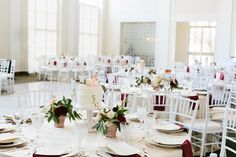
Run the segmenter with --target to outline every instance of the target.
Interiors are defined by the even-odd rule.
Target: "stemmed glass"
[[[86,120],[81,120],[76,122],[75,121],[76,128],[76,132],[78,143],[78,154],[81,155],[82,155],[86,154],[87,146],[86,141],[87,143],[88,129],[88,121]]]
[[[143,123],[147,112],[147,107],[143,104],[138,104],[137,107],[137,114],[139,119],[141,123]]]
[[[146,136],[150,136],[150,132],[151,128],[155,125],[156,121],[155,116],[154,114],[147,114],[149,115],[145,116],[144,123]]]
[[[15,114],[14,112],[13,120],[16,126],[17,131],[21,132],[21,124],[23,120],[23,115],[21,113],[17,112]]]
[[[125,139],[125,142],[128,143],[128,140],[132,137],[129,137],[133,135],[132,134],[131,127],[129,123],[125,122],[126,123],[121,123],[120,127],[121,125],[121,133]]]
[[[21,133],[21,124],[23,121],[24,117],[23,112],[23,108],[17,108],[17,110],[14,114],[13,118],[13,122],[16,124],[16,128],[19,133]]]
[[[43,113],[35,113],[31,116],[32,124],[32,125],[36,132],[35,144],[35,148],[37,148],[38,144],[39,132],[42,127],[44,122],[45,116]]]

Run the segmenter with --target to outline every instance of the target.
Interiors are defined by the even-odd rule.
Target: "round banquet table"
[[[37,142],[42,144],[40,145],[51,144],[71,146],[77,148],[77,142],[78,144],[77,136],[78,130],[76,130],[75,124],[72,122],[66,121],[65,128],[59,129],[54,127],[53,123],[49,123],[45,121],[43,127],[39,135],[39,142]],[[144,131],[138,126],[133,128],[132,139],[128,141],[128,145],[129,144],[137,148],[142,152],[145,149],[149,157],[182,157],[182,148],[166,148],[146,145],[143,139]],[[88,133],[86,138],[87,152],[88,157],[97,157],[96,150],[97,152],[98,148],[106,145],[110,143],[120,141],[124,141],[124,138],[119,131],[116,138],[112,139],[103,136],[97,133]],[[27,147],[25,148],[16,148],[9,151],[0,152],[0,157],[31,157],[32,155]],[[22,127],[22,132],[26,138],[31,140],[35,138],[35,134],[34,130],[31,125],[26,127]]]

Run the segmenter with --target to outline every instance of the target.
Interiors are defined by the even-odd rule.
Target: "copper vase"
[[[57,128],[64,128],[65,118],[65,116],[60,116],[58,117],[59,121],[57,124],[55,121],[54,126]]]
[[[116,137],[117,127],[117,126],[113,124],[114,125],[109,126],[107,132],[106,137],[111,138],[115,138]]]

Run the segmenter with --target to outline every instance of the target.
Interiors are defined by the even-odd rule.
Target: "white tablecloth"
[[[73,122],[66,121],[65,128],[61,129],[55,128],[52,123],[48,123],[45,121],[42,131],[40,132],[39,143],[44,144],[61,144],[71,146],[76,146],[78,142],[77,141],[77,130],[76,130]],[[134,140],[127,142],[131,145],[137,148],[142,152],[145,147],[145,151],[148,152],[149,157],[182,157],[182,151],[180,148],[168,149],[169,148],[153,147],[147,146],[142,138],[144,134],[144,132],[138,127],[134,127],[137,129],[133,129],[133,133],[132,134],[134,138],[133,137]],[[99,133],[89,133],[87,139],[87,144],[88,156],[91,157],[96,157],[96,150],[100,147],[104,146],[112,142],[123,141],[124,141],[124,139],[122,135],[118,132],[117,134],[117,138],[111,139],[108,138],[98,134]],[[0,152],[0,156],[2,157],[6,157],[3,155],[8,155],[12,157],[29,157],[33,155],[26,153],[30,151],[26,149],[22,149],[18,148],[20,149],[16,149],[9,151],[11,152],[1,152],[1,149]],[[30,139],[34,138],[35,133],[32,128],[33,127],[23,127],[22,130],[25,136]]]

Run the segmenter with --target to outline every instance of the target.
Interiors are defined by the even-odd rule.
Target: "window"
[[[52,56],[56,56],[57,54],[57,24],[58,0],[29,0],[28,3],[28,27],[29,53],[28,57],[29,63],[29,72],[35,72],[40,65],[39,60],[41,57],[45,56],[47,57]]]
[[[188,59],[189,65],[192,65],[197,61],[203,64],[203,65],[207,65],[213,61],[214,56],[215,36],[216,26],[216,22],[190,22],[190,27],[189,45],[189,55]]]
[[[99,17],[100,11],[99,4],[99,0],[80,0],[80,11],[79,16],[80,14],[79,21],[79,54],[80,56],[97,55],[98,53],[98,49],[99,23]]]

